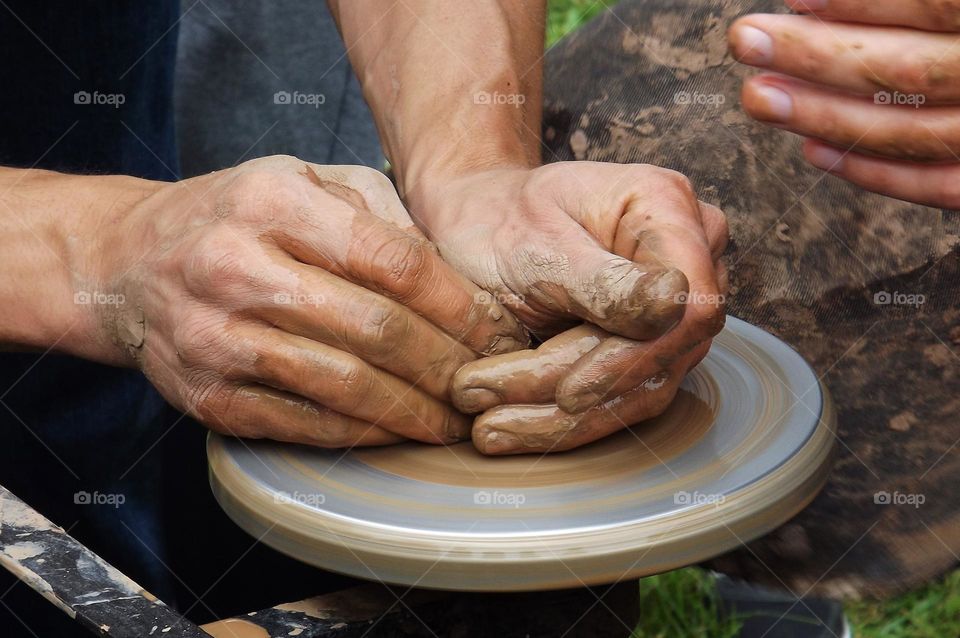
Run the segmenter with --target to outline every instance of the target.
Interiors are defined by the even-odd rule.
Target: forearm
[[[409,201],[432,185],[478,169],[507,166],[529,166],[539,164],[544,6],[544,1],[502,0],[464,3],[412,0],[392,5],[374,0],[329,0],[367,97],[373,111],[385,150],[395,170],[401,195]]]
[[[104,271],[110,267],[108,255],[99,249],[105,232],[119,216],[143,196],[145,181],[132,178],[109,176],[71,176],[46,171],[0,168],[0,307],[0,349],[52,349],[110,363],[125,363],[122,353],[105,335],[99,319],[101,306],[121,302],[115,292],[103,289]]]

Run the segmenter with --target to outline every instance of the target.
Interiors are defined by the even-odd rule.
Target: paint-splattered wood
[[[83,626],[96,634],[113,638],[141,638],[148,636],[171,638],[198,638],[206,636],[196,625],[182,618],[134,582],[0,485],[0,564]]]
[[[638,619],[638,587],[635,580],[607,587],[546,592],[489,594],[459,593],[393,588],[371,584],[206,625],[202,628],[216,638],[263,638],[293,636],[300,638],[438,638],[556,638],[561,635],[566,638],[629,637]]]

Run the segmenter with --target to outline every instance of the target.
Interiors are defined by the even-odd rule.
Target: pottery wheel
[[[481,591],[538,590],[608,583],[692,564],[725,552],[762,535],[788,520],[809,502],[825,482],[834,453],[834,420],[828,397],[812,370],[796,352],[772,335],[731,317],[705,360],[687,377],[676,400],[663,415],[583,448],[566,453],[495,458],[479,455],[469,442],[446,448],[417,444],[345,451],[209,435],[208,444],[211,483],[217,499],[231,518],[247,532],[280,551],[321,568],[376,581],[421,587]]]

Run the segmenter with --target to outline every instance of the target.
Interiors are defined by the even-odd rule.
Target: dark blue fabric
[[[0,354],[0,482],[156,595],[200,622],[219,616],[237,614],[344,586],[346,579],[323,574],[255,543],[224,516],[207,487],[204,441],[205,430],[167,405],[139,372],[117,369],[58,355]],[[10,0],[0,8],[0,165],[92,174],[125,174],[160,180],[176,180],[178,171],[174,124],[173,91],[179,12],[176,0],[69,2]],[[0,569],[0,636],[86,636],[52,605]],[[122,506],[84,504],[85,494],[124,498]]]
[[[162,180],[178,178],[172,103],[179,7],[177,0],[70,2],[9,1],[0,10],[0,164],[81,173],[120,173]],[[148,451],[176,416],[139,372],[111,368],[63,356],[3,353],[0,357],[0,482],[162,597],[173,595],[169,574],[154,556],[166,553],[159,526],[164,468],[159,445]],[[62,625],[63,616],[4,573],[0,581],[0,596],[9,590],[0,607],[0,636],[67,635],[75,630],[73,624]],[[124,506],[84,504],[81,492],[123,495]]]

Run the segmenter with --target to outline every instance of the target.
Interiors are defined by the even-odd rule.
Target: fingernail
[[[747,25],[739,25],[734,28],[731,39],[735,57],[741,62],[756,66],[766,66],[773,62],[774,46],[772,38],[765,32],[755,27]]]
[[[481,412],[501,404],[502,402],[498,395],[492,391],[485,388],[468,388],[455,393],[454,398],[454,404],[460,410],[467,413],[474,413]]]
[[[486,454],[501,454],[515,451],[521,448],[522,444],[519,438],[510,433],[498,431],[493,431],[489,433],[484,441],[482,452]]]
[[[753,85],[754,94],[759,100],[751,114],[762,120],[775,123],[782,123],[790,120],[793,113],[793,101],[790,95],[781,89],[768,85]]]
[[[809,163],[815,167],[825,171],[835,172],[841,169],[844,155],[841,151],[828,146],[816,145],[807,148],[806,157]]]

